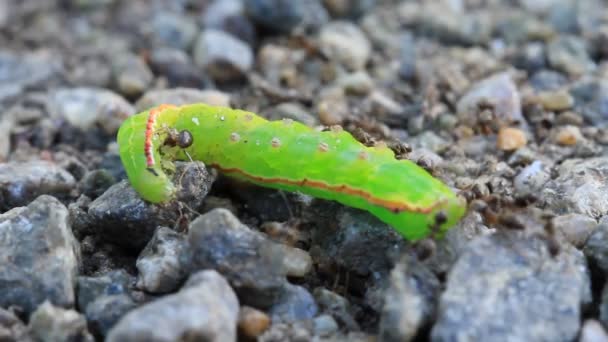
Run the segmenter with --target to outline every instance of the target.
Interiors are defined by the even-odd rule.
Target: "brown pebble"
[[[245,336],[250,338],[255,339],[259,336],[265,331],[266,331],[270,324],[270,320],[269,316],[265,313],[252,307],[242,306],[239,313],[238,324],[239,332]]]
[[[575,126],[570,125],[566,125],[558,128],[556,134],[555,132],[554,140],[557,144],[565,146],[570,146],[574,145],[582,139],[582,135],[579,128]]]
[[[501,150],[507,151],[511,151],[516,150],[526,145],[527,141],[526,135],[521,129],[508,127],[504,127],[499,130],[497,138],[497,147]]]
[[[565,110],[570,108],[574,105],[574,100],[571,94],[566,90],[558,90],[556,91],[550,91],[540,92],[536,97],[538,102],[547,110],[554,111]]]

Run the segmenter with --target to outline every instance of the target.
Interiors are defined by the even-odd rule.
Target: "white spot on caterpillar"
[[[225,121],[225,117],[223,116],[221,116],[220,119],[221,121]]]
[[[256,140],[256,144],[255,142],[256,146],[258,146],[260,145],[260,141],[258,140]]]
[[[271,139],[271,145],[273,148],[277,148],[281,146],[281,142],[279,138],[275,137]]]
[[[230,134],[230,140],[233,142],[238,142],[240,139],[240,135],[238,133],[234,132]]]
[[[318,150],[321,152],[327,152],[329,149],[329,145],[327,143],[323,142],[321,142],[320,144],[319,142]]]
[[[193,117],[192,120],[193,123],[198,126],[200,125],[199,120],[197,117]]]

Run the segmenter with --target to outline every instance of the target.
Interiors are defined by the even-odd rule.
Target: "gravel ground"
[[[367,0],[0,0],[0,341],[413,341],[608,341],[608,165],[608,2],[599,0],[447,0],[425,1]],[[126,180],[114,136],[125,117],[161,103],[186,104],[198,102],[242,108],[272,119],[290,118],[316,127],[339,125],[368,142],[405,142],[413,149],[407,156],[461,193],[469,202],[468,214],[442,239],[410,243],[368,213],[323,200],[269,190],[233,181],[198,162],[176,165],[182,188],[177,201],[162,207],[143,202]]]

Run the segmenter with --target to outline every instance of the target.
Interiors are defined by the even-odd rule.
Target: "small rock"
[[[225,209],[217,208],[199,217],[190,224],[188,238],[192,255],[192,270],[209,269],[214,269],[224,275],[238,294],[243,304],[249,305],[259,308],[267,308],[271,306],[281,293],[286,282],[285,275],[282,265],[284,256],[281,248],[241,223],[231,212]]]
[[[185,286],[178,293],[166,296],[133,310],[120,320],[108,334],[107,341],[175,341],[187,337],[192,340],[225,341],[236,341],[236,330],[239,307],[238,299],[225,279],[214,270],[206,270],[193,275]]]
[[[578,248],[582,248],[589,237],[599,224],[593,219],[587,216],[579,214],[566,214],[564,215],[558,216],[552,219],[552,223],[555,228],[563,233],[566,239],[576,247]]]
[[[242,306],[239,313],[238,323],[239,333],[251,339],[256,339],[266,331],[270,325],[270,317],[262,311],[246,306]]]
[[[584,258],[581,252],[573,248],[562,249],[557,255],[551,256],[545,239],[530,237],[520,237],[516,234],[501,234],[479,237],[471,242],[449,273],[445,292],[441,295],[438,320],[433,327],[431,335],[433,340],[458,340],[464,337],[474,340],[536,340],[569,341],[575,339],[580,327],[581,306],[591,301],[590,282]],[[492,258],[488,258],[486,253],[493,250]]]
[[[25,205],[37,197],[42,194],[50,194],[60,197],[65,197],[77,186],[74,177],[68,172],[54,163],[43,161],[32,161],[30,162],[13,162],[0,164],[0,212],[16,207]]]
[[[15,97],[25,90],[32,87],[40,87],[55,78],[63,69],[62,60],[59,56],[45,50],[23,54],[17,54],[4,50],[0,55],[0,103],[11,98]]]
[[[562,74],[558,72],[549,70],[541,70],[531,75],[529,82],[532,87],[537,91],[553,91],[561,89],[569,83],[567,78]]]
[[[283,267],[287,276],[301,278],[307,275],[311,271],[313,264],[312,258],[308,252],[304,250],[297,248],[285,245],[279,245],[283,250],[284,256],[283,263]]]
[[[303,287],[295,285],[286,284],[277,300],[269,310],[269,313],[273,322],[279,322],[290,323],[298,321],[309,320],[313,318],[317,313],[318,309],[314,299],[310,292]]]
[[[589,237],[586,242],[583,251],[589,260],[591,266],[599,270],[604,276],[608,274],[608,218],[603,218]],[[608,323],[608,304],[606,310],[606,320]]]
[[[187,243],[184,236],[166,227],[161,227],[156,230],[154,235],[137,259],[136,266],[139,273],[138,287],[152,293],[164,293],[171,292],[179,287],[181,283],[187,276],[187,271],[184,267],[183,262],[187,257]]]
[[[372,79],[367,72],[363,71],[358,71],[353,73],[340,76],[336,81],[337,84],[345,90],[345,92],[353,95],[357,95],[361,96],[366,95],[373,89],[374,83]]]
[[[600,127],[604,127],[608,126],[608,81],[604,80],[584,80],[577,83],[571,88],[571,92],[575,99],[575,104],[574,109],[578,112],[582,114],[584,118],[596,126]]]
[[[317,317],[313,319],[313,332],[315,336],[328,337],[334,334],[339,330],[339,326],[335,320],[331,315],[324,314]]]
[[[392,268],[394,263],[391,257],[391,253],[398,253],[403,246],[404,240],[396,231],[365,212],[342,206],[332,202],[315,200],[304,214],[304,218],[313,223],[315,228],[311,233],[312,244],[320,247],[310,251],[314,260],[327,260],[341,269],[347,270],[361,276],[388,274]],[[334,228],[328,229],[328,222],[333,222]]]
[[[68,218],[68,210],[54,197],[43,195],[34,200],[26,207],[18,207],[0,215],[0,260],[4,260],[0,265],[0,307],[18,306],[26,314],[33,312],[41,303],[47,300],[58,306],[71,307],[75,304],[74,287],[79,265],[79,245],[73,235]]]
[[[400,261],[391,272],[389,288],[386,292],[380,322],[379,333],[381,341],[410,341],[432,320],[436,313],[437,299],[440,293],[440,282],[432,272],[421,264],[409,259]]]
[[[574,103],[574,99],[567,90],[561,90],[555,91],[546,91],[538,93],[535,97],[535,100],[543,106],[546,110],[553,111],[559,111],[568,109],[572,108]]]
[[[116,183],[115,177],[108,171],[104,169],[100,169],[98,170],[94,170],[86,173],[80,182],[79,189],[83,195],[87,196],[94,199],[98,197],[102,194],[111,186]]]
[[[148,22],[151,23],[151,39],[154,45],[160,45],[167,46],[185,51],[191,47],[198,32],[198,28],[194,20],[184,14],[180,14],[160,11]]]
[[[477,115],[479,104],[483,102],[492,105],[494,114],[499,123],[507,124],[518,123],[525,127],[526,122],[521,110],[521,101],[519,93],[515,84],[508,73],[499,73],[480,81],[471,88],[458,102],[457,107],[457,111],[459,119],[470,126],[474,125],[477,121],[476,117],[472,118],[471,115]]]
[[[511,151],[519,149],[527,144],[527,139],[525,133],[521,129],[509,127],[502,127],[499,131],[497,137],[497,146],[500,150],[507,151]]]
[[[557,169],[558,177],[549,181],[543,188],[540,198],[544,200],[550,208],[559,213],[580,213],[596,219],[608,214],[608,158],[602,157],[583,159],[568,159],[562,162]]]
[[[243,1],[239,0],[214,0],[206,8],[201,19],[204,28],[211,28],[220,30],[228,33],[246,42],[251,46],[254,46],[256,39],[256,31],[251,21],[245,15],[245,10]]]
[[[96,277],[82,276],[78,277],[77,288],[78,289],[77,296],[78,307],[84,310],[90,303],[94,302],[97,298],[106,296],[128,294],[128,292],[134,282],[134,277],[128,274],[125,270],[118,269]]]
[[[376,3],[376,0],[323,0],[323,3],[333,17],[342,17],[354,19],[358,18],[368,12],[372,10]]]
[[[461,6],[449,6],[442,2],[431,2],[422,4],[418,3],[405,2],[399,9],[402,18],[407,26],[414,27],[422,35],[437,39],[446,44],[471,45],[484,45],[488,43],[492,35],[492,26],[489,17],[477,12],[466,13],[459,8],[453,8]]]
[[[125,247],[139,250],[147,244],[158,226],[173,226],[181,220],[186,220],[194,214],[184,212],[181,201],[191,208],[196,208],[201,204],[213,181],[213,176],[209,175],[201,162],[195,163],[176,163],[177,168],[173,176],[177,179],[174,184],[179,184],[177,192],[177,200],[163,206],[156,205],[143,200],[127,181],[123,181],[110,187],[106,192],[91,203],[86,210],[88,217],[86,226],[75,226],[74,230],[83,235],[95,235],[106,241]]]
[[[98,125],[102,127],[105,132],[109,134],[115,134],[122,123],[126,118],[134,113],[133,107],[121,96],[111,91],[99,88],[94,88],[83,87],[79,88],[61,88],[53,92],[49,96],[48,109],[52,117],[66,120],[72,125],[85,131],[92,129],[94,125]]]
[[[188,88],[174,88],[176,89],[154,90],[150,91],[145,94],[137,101],[136,106],[138,112],[163,104],[169,103],[177,106],[195,103],[204,103],[217,106],[230,107],[230,95],[221,91],[209,89],[210,90],[203,90]]]
[[[38,341],[52,342],[57,341],[94,341],[93,337],[88,333],[86,319],[81,314],[74,310],[65,309],[53,306],[50,302],[46,301],[39,306],[35,312],[31,315],[28,327],[29,327],[32,336]]]
[[[519,49],[513,57],[512,60],[513,65],[519,68],[527,71],[531,73],[544,69],[546,65],[546,52],[545,45],[541,43],[536,42],[524,44],[523,48]]]
[[[556,143],[563,146],[570,146],[575,145],[580,142],[584,140],[580,130],[577,126],[567,125],[563,126],[557,127],[552,135],[552,140]]]
[[[33,341],[29,335],[28,330],[24,323],[11,311],[0,308],[0,340],[12,342],[13,341],[18,341],[29,342]]]
[[[544,184],[551,179],[550,173],[541,161],[536,160],[524,168],[523,168],[514,180],[514,188],[518,194],[523,195],[537,194],[543,188]]]
[[[285,33],[289,33],[293,29],[300,26],[315,28],[320,26],[328,20],[328,14],[324,8],[318,0],[304,0],[300,1],[280,0],[244,0],[246,13],[250,16],[255,23],[269,30]]]
[[[321,92],[317,108],[320,123],[328,126],[341,124],[346,117],[350,114],[350,109],[343,89],[335,87],[333,88],[328,88]]]
[[[185,87],[196,88],[204,88],[208,86],[209,80],[205,74],[202,74],[194,64],[190,56],[184,51],[167,47],[160,47],[151,51],[149,64],[155,73],[160,76],[166,78],[168,85],[171,89],[165,90],[150,90],[147,94],[150,92],[175,91],[173,88]]]
[[[349,22],[341,21],[334,21],[324,26],[319,35],[319,44],[322,51],[332,60],[345,66],[351,70],[363,70],[371,53],[371,45],[364,33],[355,25]]]
[[[249,46],[244,42],[234,37],[227,33],[213,29],[208,29],[201,32],[195,44],[193,53],[194,59],[194,63],[201,69],[206,72],[214,79],[218,81],[232,81],[240,78],[252,68],[254,60],[253,52]]]
[[[100,339],[106,337],[111,329],[115,326],[117,322],[129,312],[137,307],[131,297],[125,294],[115,294],[113,295],[107,295],[99,297],[88,305],[84,310],[91,332]]]
[[[112,64],[113,81],[116,88],[120,93],[129,98],[134,98],[139,96],[143,93],[150,87],[154,77],[151,71],[145,62],[139,56],[128,53],[126,54],[120,54],[113,59]]]
[[[581,330],[579,342],[608,342],[608,334],[603,327],[601,323],[593,319],[589,319],[585,321]]]
[[[313,116],[309,112],[305,107],[298,103],[292,102],[285,102],[273,107],[271,107],[263,112],[264,116],[270,120],[280,120],[285,118],[300,122],[305,124],[310,127],[318,126],[318,120]]]
[[[319,306],[321,312],[331,316],[337,320],[341,325],[346,327],[349,330],[361,330],[357,322],[354,318],[354,310],[346,298],[324,288],[316,288],[313,292],[314,297]]]
[[[547,45],[547,58],[550,65],[557,70],[562,71],[573,76],[578,76],[592,71],[595,69],[595,65],[588,54],[586,45],[584,40],[574,36],[559,36]]]

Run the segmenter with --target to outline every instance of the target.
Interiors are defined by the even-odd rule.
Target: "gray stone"
[[[198,32],[198,28],[195,21],[185,14],[180,14],[168,12],[158,12],[149,22],[151,25],[151,39],[154,44],[167,46],[183,50],[187,50],[191,47]]]
[[[38,341],[46,342],[71,341],[95,341],[89,333],[87,329],[87,323],[85,317],[76,311],[69,309],[65,309],[53,306],[50,302],[46,301],[31,315],[29,323],[30,334]]]
[[[230,95],[226,93],[216,90],[202,90],[191,88],[173,88],[175,89],[152,90],[147,92],[137,101],[136,105],[137,111],[142,111],[159,105],[168,103],[179,106],[194,103],[206,103],[212,105],[223,106],[228,107],[230,103]]]
[[[145,291],[153,293],[162,293],[171,292],[179,287],[181,283],[188,275],[184,263],[187,258],[187,243],[184,236],[166,227],[159,227],[152,238],[139,256],[136,263],[139,274],[137,286]]]
[[[508,73],[498,73],[478,82],[458,101],[457,110],[460,121],[473,126],[479,119],[475,116],[478,112],[478,107],[480,103],[485,102],[494,106],[493,114],[500,123],[508,124],[513,122],[517,122],[525,126],[526,122],[522,114],[520,96],[517,87]]]
[[[410,258],[405,258],[391,271],[390,286],[386,292],[380,322],[379,340],[387,342],[392,341],[410,341],[435,317],[437,302],[441,288],[441,284],[435,275],[427,268],[418,262]]]
[[[582,248],[593,231],[597,228],[598,224],[596,220],[585,215],[572,213],[574,214],[567,214],[555,217],[552,221],[553,226],[564,235],[565,239],[576,247],[578,248]]]
[[[313,318],[317,313],[318,309],[314,299],[310,292],[301,286],[286,284],[283,289],[280,296],[269,310],[268,310],[273,322],[279,322],[290,323],[298,321],[309,320]]]
[[[292,102],[285,102],[275,106],[271,107],[263,112],[264,116],[270,120],[280,120],[285,118],[300,122],[305,124],[311,127],[318,125],[318,119],[314,116],[310,114],[310,110],[298,103]]]
[[[78,306],[81,310],[85,310],[89,304],[93,302],[100,297],[114,295],[127,294],[135,281],[134,277],[129,274],[124,270],[120,269],[121,270],[114,270],[99,276],[82,276],[78,277],[78,285],[77,300]]]
[[[226,280],[213,270],[206,270],[193,275],[183,289],[175,294],[165,296],[155,301],[137,308],[126,315],[109,333],[107,338],[107,342],[128,341],[175,341],[181,339],[215,341],[236,341],[236,328],[239,309],[239,301]]]
[[[65,120],[74,126],[87,131],[97,125],[101,126],[106,133],[111,134],[115,134],[124,120],[135,112],[133,107],[121,96],[111,91],[99,88],[80,87],[78,88],[60,88],[50,94],[48,102],[48,109],[52,117],[59,119]]]
[[[580,327],[581,306],[589,303],[591,299],[589,274],[582,253],[574,248],[565,246],[555,255],[551,255],[545,239],[506,232],[478,238],[471,242],[449,273],[445,292],[441,295],[438,319],[432,330],[432,341],[500,340],[571,341],[576,337]],[[492,251],[492,257],[488,257],[488,251]]]
[[[591,59],[587,51],[587,47],[584,40],[574,36],[559,36],[548,44],[547,49],[547,58],[550,65],[554,68],[574,76],[579,76],[583,74],[591,72],[595,69],[595,64]]]
[[[310,255],[307,251],[297,248],[282,244],[278,246],[282,248],[284,256],[282,265],[286,275],[292,277],[301,278],[306,276],[312,269],[313,263],[312,259]]]
[[[543,69],[533,74],[529,79],[529,83],[535,90],[540,91],[552,91],[561,89],[565,87],[568,83],[568,79],[562,74],[558,72],[550,70],[545,70]]]
[[[75,283],[78,270],[79,258],[79,245],[72,233],[68,217],[68,211],[58,200],[50,196],[42,195],[25,207],[18,207],[0,215],[0,275],[0,307],[18,306],[27,314],[33,312],[39,304],[47,300],[56,305],[66,307],[72,307],[75,302]]]
[[[29,335],[28,330],[25,324],[11,311],[5,310],[0,307],[0,341],[5,341],[10,342],[14,341],[29,342],[33,341]]]
[[[575,100],[574,109],[582,114],[584,118],[595,126],[604,127],[608,126],[608,81],[599,79],[585,79],[576,83],[571,89],[571,93]]]
[[[98,297],[94,301],[87,305],[84,311],[92,333],[99,338],[106,337],[111,329],[115,326],[117,322],[129,312],[137,307],[136,305],[130,296],[123,294],[115,294],[113,295],[106,295]]]
[[[332,16],[337,17],[342,17],[354,19],[358,18],[363,15],[369,12],[373,9],[376,4],[376,0],[323,0],[324,5],[329,11]]]
[[[57,76],[63,69],[62,60],[56,55],[48,51],[43,50],[24,54],[17,54],[6,51],[0,52],[0,104],[4,101],[15,97],[22,92],[29,88],[42,86]]]
[[[299,26],[314,28],[320,26],[328,20],[328,14],[324,8],[318,0],[303,0],[299,1],[281,0],[244,0],[245,8],[246,12],[256,24],[264,28],[279,32],[288,33],[293,29]]]
[[[207,194],[214,179],[206,170],[201,162],[194,163],[177,163],[174,184],[179,185],[176,196],[177,200],[162,206],[156,205],[143,200],[127,181],[123,181],[110,187],[104,194],[90,203],[86,212],[88,216],[86,220],[81,220],[86,225],[74,227],[82,235],[96,235],[104,241],[111,242],[124,247],[139,249],[143,248],[148,242],[158,226],[173,226],[181,220],[186,220],[195,214],[188,212],[184,212],[181,202],[185,203],[189,208],[197,208]]]
[[[597,158],[579,159],[568,159],[561,163],[557,169],[558,177],[546,183],[542,192],[541,198],[556,212],[561,214],[570,212],[583,214],[596,219],[608,214],[608,158],[604,157],[595,157]]]
[[[194,63],[202,70],[209,74],[212,78],[218,81],[229,81],[241,78],[252,68],[254,60],[253,52],[247,44],[239,39],[227,33],[213,29],[205,29],[198,37],[195,44],[193,54]]]
[[[349,330],[360,330],[359,324],[357,322],[354,317],[355,311],[347,299],[331,291],[324,288],[317,288],[312,292],[319,307],[320,312],[331,316],[337,320],[340,325],[344,326]]]
[[[602,218],[599,224],[587,240],[583,251],[589,260],[591,266],[599,270],[603,275],[608,275],[608,218]],[[608,310],[606,310],[607,323],[608,321]]]
[[[192,270],[214,269],[223,274],[238,294],[243,304],[261,308],[269,308],[282,293],[284,285],[286,284],[285,273],[282,266],[283,253],[282,249],[274,243],[268,240],[259,233],[242,224],[231,212],[225,209],[217,208],[199,217],[190,224],[188,238],[192,255],[191,264]]]
[[[333,202],[315,200],[307,210],[304,217],[314,223],[315,228],[311,233],[312,245],[319,246],[310,252],[314,260],[325,260],[343,269],[351,271],[361,276],[388,274],[393,267],[392,254],[397,255],[405,243],[402,237],[394,230],[366,212],[342,206]],[[328,222],[334,223],[335,228],[328,229]]]
[[[593,319],[589,319],[585,321],[581,330],[579,342],[608,342],[608,334],[603,327],[601,323]]]
[[[537,194],[551,178],[550,171],[541,161],[536,160],[522,169],[516,177],[513,182],[515,190],[519,195],[524,195]]]
[[[317,317],[313,320],[313,332],[315,336],[328,337],[335,333],[339,330],[339,326],[335,320],[331,315],[324,314]]]
[[[322,51],[332,60],[343,65],[352,70],[363,70],[371,53],[371,44],[363,32],[355,25],[349,22],[343,21],[334,21],[324,26],[319,35],[319,44]]]
[[[201,21],[204,28],[211,28],[220,30],[229,33],[253,46],[256,41],[256,32],[252,22],[246,16],[244,4],[243,0],[214,0],[206,8],[201,18]]]
[[[129,53],[122,53],[114,57],[112,61],[112,75],[114,85],[119,92],[128,98],[132,98],[140,96],[143,93],[151,86],[154,76],[145,61],[139,56]]]
[[[31,201],[42,194],[50,194],[60,197],[65,197],[77,186],[74,177],[68,172],[54,163],[40,160],[41,161],[19,162],[13,162],[0,164],[0,212],[16,207],[28,204]]]
[[[155,73],[166,80],[171,91],[172,89],[180,87],[203,88],[208,87],[209,79],[205,74],[202,74],[194,64],[189,54],[182,50],[166,47],[160,47],[151,51],[149,58],[150,66]],[[146,95],[152,92],[159,92],[163,90],[149,90]]]
[[[545,45],[537,42],[527,44],[522,48],[518,50],[513,58],[513,65],[517,67],[527,71],[531,73],[541,70],[545,67],[546,63],[546,56]]]

